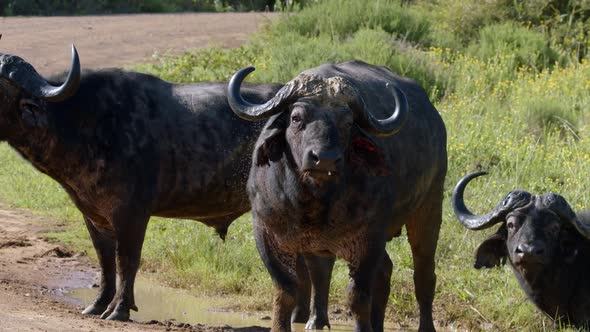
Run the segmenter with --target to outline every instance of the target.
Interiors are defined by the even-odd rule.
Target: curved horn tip
[[[393,113],[388,119],[378,119],[365,109],[361,110],[366,114],[364,116],[367,122],[368,128],[366,128],[369,132],[379,137],[388,137],[398,132],[402,128],[408,117],[409,111],[409,104],[406,96],[402,89],[395,84],[390,83],[386,83],[386,88],[391,89],[396,107]]]
[[[463,192],[468,182],[469,182],[475,178],[489,174],[485,171],[477,171],[479,172],[474,172],[464,176],[460,179],[454,188],[453,192],[453,196],[455,196],[458,194]]]
[[[71,47],[72,59],[72,63],[75,65],[72,67],[80,67],[80,63],[79,56],[78,52],[74,44],[72,44]]]
[[[453,189],[451,201],[454,214],[461,224],[465,227],[472,230],[481,230],[490,227],[497,222],[490,223],[491,214],[483,216],[474,215],[466,206],[463,197],[466,186],[474,178],[487,174],[488,172],[480,171],[478,172],[471,173],[461,178]]]
[[[400,88],[396,85],[393,86],[397,94],[401,99],[400,103],[401,102],[404,103],[405,108],[407,109],[409,108],[408,101],[406,95],[401,88]]]
[[[242,68],[239,70],[233,75],[232,80],[235,78],[239,78],[238,77],[242,79],[252,72],[255,71],[255,67],[251,66],[246,67]]]

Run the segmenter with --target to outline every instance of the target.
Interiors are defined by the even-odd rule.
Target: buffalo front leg
[[[393,265],[387,253],[384,253],[383,259],[375,278],[373,289],[373,293],[371,312],[371,319],[373,331],[376,332],[384,330],[384,324],[385,312],[390,292],[390,288]]]
[[[435,268],[435,256],[441,221],[442,219],[442,194],[437,194],[430,200],[425,200],[432,205],[418,209],[416,214],[407,225],[408,240],[410,244],[413,258],[414,272],[413,276],[414,282],[416,299],[419,305],[420,313],[419,331],[435,331],[432,315],[432,305],[434,297],[436,281]]]
[[[362,257],[353,257],[352,261],[357,263],[355,264],[349,263],[351,281],[347,289],[347,297],[351,312],[355,321],[355,332],[373,332],[371,319],[372,317],[371,311],[373,302],[372,292],[376,274],[381,264],[383,255],[385,254],[385,243],[373,248],[359,248],[359,251],[368,253]],[[365,242],[376,244],[378,240]]]
[[[321,330],[325,326],[331,329],[328,316],[328,302],[331,277],[335,259],[334,257],[323,257],[311,255],[306,255],[305,259],[312,285],[312,297],[313,299],[311,311],[311,315],[305,327],[307,329],[314,329]]]
[[[311,285],[308,270],[303,256],[298,255],[296,265],[296,271],[297,275],[298,285],[296,293],[296,305],[291,316],[291,323],[304,323],[308,321],[310,314],[310,305]]]
[[[97,297],[92,304],[85,308],[82,314],[93,315],[101,315],[107,308],[114,296],[116,291],[116,275],[115,252],[115,242],[114,233],[110,231],[99,231],[94,225],[91,219],[85,216],[84,220],[94,246],[101,269],[101,275],[100,286]]]
[[[141,255],[141,251],[149,216],[138,217],[130,215],[126,220],[120,218],[117,224],[116,235],[116,260],[118,280],[117,291],[113,299],[106,310],[100,317],[109,320],[125,321],[129,320],[131,310],[137,311],[138,309],[135,303],[134,296],[134,284],[137,271],[139,267]]]
[[[273,304],[273,319],[271,332],[291,332],[291,316],[296,305],[297,288],[299,288],[296,269],[297,267],[297,254],[283,251],[278,248],[271,234],[266,233],[262,227],[256,225],[256,218],[254,221],[254,232],[256,245],[262,260],[268,271],[271,276],[275,290]]]

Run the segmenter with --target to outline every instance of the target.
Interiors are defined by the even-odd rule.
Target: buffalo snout
[[[312,174],[319,173],[326,173],[330,175],[337,172],[339,166],[342,161],[342,152],[338,149],[335,148],[331,149],[319,149],[309,148],[304,152],[303,165],[303,170]]]
[[[545,250],[545,246],[539,243],[523,243],[516,246],[515,251],[515,263],[543,263],[544,259]]]

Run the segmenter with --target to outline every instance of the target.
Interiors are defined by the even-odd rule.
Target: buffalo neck
[[[12,147],[24,158],[40,171],[48,175],[61,183],[64,179],[76,178],[80,170],[75,168],[81,166],[83,145],[72,138],[80,136],[76,122],[63,123],[58,126],[59,120],[56,115],[49,112],[44,112],[46,117],[41,124],[37,123],[28,123],[22,120],[16,125],[10,136],[7,140],[8,144]],[[48,108],[59,107],[59,103],[51,105],[47,104]],[[37,115],[38,119],[42,115]]]

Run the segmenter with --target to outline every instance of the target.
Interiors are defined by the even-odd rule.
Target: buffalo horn
[[[65,82],[59,86],[54,86],[41,76],[30,64],[15,56],[15,66],[10,69],[9,78],[18,84],[22,88],[33,96],[54,102],[62,101],[72,96],[78,89],[80,78],[80,63],[78,54],[76,49],[72,44],[72,56],[71,67]]]
[[[590,238],[590,225],[585,223],[581,222],[569,204],[563,196],[551,193],[543,196],[543,205],[550,209],[558,215],[561,219],[566,220],[582,235],[587,238]]]
[[[231,79],[228,86],[228,101],[231,108],[236,115],[243,119],[250,121],[255,121],[265,119],[273,115],[278,113],[282,110],[281,105],[290,100],[294,93],[294,85],[289,83],[279,90],[273,98],[263,104],[252,104],[242,98],[240,91],[241,85],[246,76],[256,69],[253,67],[245,67],[236,72]]]
[[[486,172],[477,172],[465,176],[458,182],[453,191],[452,198],[452,203],[454,212],[457,218],[461,223],[465,227],[472,230],[480,230],[485,229],[505,220],[507,214],[516,208],[521,207],[531,202],[532,195],[526,191],[518,190],[510,192],[504,200],[493,210],[489,213],[484,215],[473,215],[465,205],[463,196],[465,188],[472,179],[487,174]]]
[[[362,128],[374,135],[380,137],[386,137],[394,134],[400,130],[408,117],[409,109],[407,99],[403,91],[396,86],[387,83],[387,86],[391,88],[395,102],[396,107],[391,116],[385,119],[377,119],[370,112],[365,105],[361,97],[359,96],[352,102],[351,108],[354,109],[359,117],[356,120]]]

